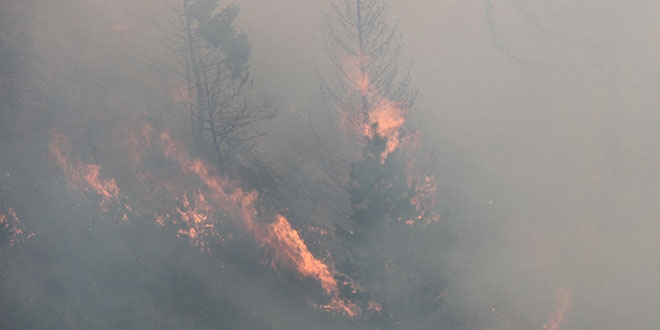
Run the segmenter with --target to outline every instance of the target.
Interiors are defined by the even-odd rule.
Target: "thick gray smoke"
[[[474,1],[389,0],[389,19],[403,36],[402,63],[413,62],[413,84],[420,92],[409,119],[424,131],[429,143],[438,149],[439,192],[444,220],[456,241],[439,254],[450,254],[442,311],[444,329],[651,329],[657,322],[655,307],[660,304],[660,247],[657,242],[660,187],[660,92],[660,24],[657,19],[660,6],[656,1],[581,0],[577,1],[486,0]],[[278,281],[257,251],[258,244],[233,249],[251,251],[218,259],[234,267],[210,266],[206,256],[173,235],[159,234],[144,241],[130,230],[101,221],[93,211],[84,208],[66,213],[85,203],[65,193],[66,187],[45,185],[61,172],[53,170],[31,177],[48,159],[48,140],[53,127],[94,139],[80,143],[81,149],[110,137],[111,131],[88,126],[93,116],[114,124],[119,116],[130,112],[164,121],[187,121],[185,113],[165,111],[181,84],[170,71],[171,55],[163,45],[163,26],[174,18],[166,3],[159,0],[128,1],[5,1],[15,15],[0,14],[0,94],[2,105],[0,215],[11,209],[35,237],[21,243],[3,245],[2,258],[8,261],[1,293],[3,314],[16,316],[15,327],[45,326],[121,328],[214,328],[215,311],[222,310],[230,328],[309,328],[354,327],[352,322],[313,307],[311,314],[291,313],[301,306],[311,306],[298,282]],[[241,9],[235,24],[247,33],[252,49],[251,73],[255,101],[273,101],[281,114],[267,129],[268,135],[256,148],[265,159],[282,168],[296,161],[308,173],[323,174],[314,160],[296,154],[297,148],[312,148],[308,114],[322,122],[319,72],[329,68],[321,33],[322,13],[331,11],[330,1],[237,1]],[[75,215],[76,226],[89,228],[86,237],[67,231],[65,224]],[[112,274],[135,278],[130,284],[114,279]],[[120,315],[131,315],[130,324],[117,324]],[[43,99],[30,99],[28,89],[38,90]],[[294,183],[290,183],[292,201],[299,197]],[[58,79],[59,83],[45,86],[41,79]],[[306,210],[327,216],[322,207]],[[45,312],[28,323],[35,310]],[[57,299],[66,302],[59,306],[48,305]],[[16,137],[31,136],[41,144]],[[104,301],[90,307],[87,301]],[[53,109],[44,117],[41,109]]]

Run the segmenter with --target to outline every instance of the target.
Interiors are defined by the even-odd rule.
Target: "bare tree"
[[[220,167],[235,156],[249,151],[254,145],[255,139],[264,134],[255,130],[253,125],[260,121],[271,118],[274,114],[267,106],[251,107],[248,94],[253,85],[249,75],[249,62],[251,47],[245,33],[236,31],[232,24],[239,12],[238,6],[232,5],[221,7],[218,0],[181,0],[181,2],[171,6],[176,13],[179,20],[172,30],[169,40],[174,49],[180,53],[184,61],[184,76],[187,83],[187,92],[183,102],[189,112],[195,145],[199,148],[210,144]]]

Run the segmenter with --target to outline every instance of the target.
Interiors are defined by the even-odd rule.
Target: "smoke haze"
[[[658,322],[655,309],[660,303],[660,247],[655,236],[660,230],[660,164],[660,92],[660,23],[656,20],[660,5],[653,1],[519,1],[391,0],[387,18],[403,36],[402,64],[413,62],[413,84],[420,92],[408,120],[419,126],[438,153],[438,190],[444,221],[454,241],[437,255],[447,255],[447,269],[441,270],[448,283],[439,320],[441,329],[650,329]],[[29,172],[48,162],[48,144],[32,144],[25,135],[48,139],[52,128],[86,137],[80,149],[118,164],[119,146],[111,142],[114,127],[130,118],[157,118],[158,123],[189,120],[182,111],[168,111],[176,90],[183,84],[171,71],[172,56],[163,45],[161,28],[174,16],[164,2],[156,0],[131,1],[6,1],[14,16],[1,23],[0,41],[34,56],[15,70],[0,70],[2,76],[18,85],[19,111],[3,113],[1,127],[20,132],[2,136],[2,214],[11,206],[27,230],[37,235],[2,252],[10,267],[6,280],[25,307],[14,314],[46,310],[42,319],[55,319],[71,328],[100,323],[106,328],[212,328],[196,310],[213,313],[206,305],[223,305],[232,329],[350,328],[355,325],[321,308],[311,313],[292,313],[297,307],[314,305],[307,295],[311,279],[299,286],[293,281],[280,282],[259,255],[240,255],[240,263],[227,256],[222,263],[240,265],[227,270],[177,236],[163,233],[144,241],[134,231],[104,223],[82,239],[60,226],[68,220],[67,210],[83,203],[63,187],[37,183],[62,174],[54,168],[34,179]],[[323,173],[316,163],[317,151],[302,157],[297,151],[315,149],[307,114],[322,122],[319,73],[329,67],[321,28],[323,13],[331,13],[330,2],[293,0],[273,1],[241,1],[236,25],[246,32],[252,46],[251,73],[256,101],[272,101],[280,111],[256,149],[285,176],[295,161],[308,176]],[[314,212],[320,217],[330,216],[334,206],[313,208],[291,182],[280,189],[291,193],[291,224],[302,229],[302,218]],[[103,308],[85,306],[76,299],[146,310],[129,325],[115,324]],[[157,281],[144,272],[136,272],[133,288],[113,279],[113,272],[131,272],[123,263],[127,260],[156,274],[167,273],[166,279]],[[25,88],[40,89],[59,110],[44,115],[49,124],[32,121],[42,115],[42,100],[20,101],[31,92]],[[321,262],[331,243],[309,243],[311,251]],[[84,208],[73,213],[85,222],[102,217]],[[99,294],[98,287],[113,288],[122,293],[109,297]],[[109,265],[91,267],[87,258],[110,260]],[[54,308],[45,301],[75,301],[70,305]],[[300,234],[308,242],[324,238],[311,232]],[[108,171],[115,176],[125,175],[120,164]],[[157,294],[131,296],[131,291],[153,291]],[[58,215],[49,222],[44,218],[49,209]],[[177,287],[181,282],[192,283],[192,291]],[[184,140],[187,134],[174,128],[173,135]],[[250,240],[254,238],[243,231],[234,235]],[[100,242],[92,256],[85,249]],[[129,312],[119,307],[111,312],[121,315]],[[1,89],[3,98],[9,99],[9,89]],[[34,201],[21,201],[34,192]],[[89,151],[97,142],[105,147]],[[289,216],[284,206],[276,212]],[[97,131],[95,123],[107,125]],[[34,210],[31,203],[43,203]]]

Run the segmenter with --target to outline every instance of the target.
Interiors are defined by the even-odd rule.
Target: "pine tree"
[[[423,168],[422,175],[409,173],[410,168],[421,165],[414,163],[417,150],[410,142],[419,135],[416,131],[406,125],[405,120],[418,93],[411,86],[411,66],[400,75],[398,59],[403,45],[395,27],[386,24],[387,3],[382,0],[345,0],[334,4],[334,16],[325,15],[325,35],[329,58],[336,68],[334,74],[322,76],[322,96],[327,109],[337,109],[345,123],[337,127],[348,127],[347,132],[360,148],[359,156],[349,161],[347,192],[350,200],[350,225],[338,229],[338,235],[349,250],[348,257],[337,265],[348,283],[354,281],[356,285],[346,285],[342,291],[344,297],[356,303],[363,311],[362,320],[366,328],[385,329],[426,327],[429,318],[440,309],[444,287],[443,274],[419,268],[422,256],[434,248],[427,241],[447,238],[437,224],[437,213],[433,204],[436,195],[432,192],[424,196],[420,190],[432,177],[432,168]]]

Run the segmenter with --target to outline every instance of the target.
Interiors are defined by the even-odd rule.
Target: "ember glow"
[[[358,135],[370,140],[377,138],[382,138],[386,139],[386,148],[381,155],[381,161],[384,162],[388,155],[398,148],[400,141],[400,132],[404,123],[408,110],[404,104],[387,98],[379,93],[376,87],[372,85],[372,81],[367,69],[369,66],[369,58],[362,54],[354,57],[350,57],[345,60],[345,72],[349,80],[349,85],[353,86],[360,98],[359,102],[360,106],[356,108],[347,108],[341,109],[342,115],[349,123],[348,126],[353,128]]]
[[[181,207],[176,207],[176,211],[180,216],[184,227],[176,231],[180,238],[184,236],[190,239],[193,244],[203,248],[205,245],[205,236],[219,237],[219,234],[215,228],[212,218],[212,210],[205,197],[201,191],[197,191],[190,200],[187,193],[184,193]],[[156,223],[162,223],[162,218],[157,218]]]
[[[559,330],[565,318],[566,311],[570,308],[571,302],[571,292],[565,289],[561,289],[556,293],[555,304],[555,311],[548,321],[543,325],[543,329],[550,330]]]
[[[9,239],[9,245],[12,246],[20,242],[23,242],[35,236],[35,233],[28,233],[25,228],[22,224],[14,209],[10,207],[3,210],[0,207],[0,227],[6,232],[10,234]]]
[[[418,212],[417,219],[408,219],[406,223],[411,224],[417,220],[421,220],[428,216],[431,209],[434,205],[437,198],[437,178],[434,176],[426,175],[416,182],[408,185],[415,185],[415,195],[411,198],[411,202],[415,207]],[[431,214],[427,221],[440,221],[440,214]]]
[[[348,81],[347,85],[352,87],[354,96],[359,95],[359,99],[341,104],[351,104],[352,106],[339,109],[340,117],[344,119],[346,125],[352,129],[353,133],[367,141],[385,140],[385,146],[380,155],[380,160],[383,165],[387,158],[396,151],[402,151],[403,156],[400,160],[407,162],[405,172],[408,186],[414,191],[411,202],[417,211],[417,215],[411,218],[398,218],[410,226],[418,222],[425,224],[440,220],[440,215],[433,211],[437,197],[437,180],[435,176],[424,172],[426,164],[415,153],[423,145],[421,132],[410,129],[404,131],[404,127],[409,110],[407,106],[401,102],[389,99],[379,92],[377,86],[373,85],[368,73],[369,64],[369,57],[362,55],[347,57],[344,61],[344,72]]]
[[[99,206],[104,212],[108,212],[108,204],[119,202],[119,189],[114,178],[106,179],[101,178],[101,166],[96,164],[87,163],[83,162],[76,158],[72,157],[70,147],[66,137],[61,134],[55,134],[50,144],[50,151],[52,159],[58,164],[65,174],[68,185],[70,189],[74,190],[84,198],[87,198],[88,192],[94,192],[100,197]]]
[[[318,279],[327,294],[331,294],[336,293],[337,287],[337,283],[327,266],[322,262],[313,256],[296,230],[292,228],[289,222],[284,216],[277,214],[275,222],[271,223],[268,227],[268,235],[263,242],[270,246],[275,254],[275,260],[282,264],[291,262],[301,275]]]
[[[368,121],[364,126],[364,135],[370,139],[378,137],[387,139],[386,148],[382,153],[380,158],[383,163],[389,154],[396,150],[400,143],[399,138],[401,126],[404,124],[406,112],[402,110],[400,106],[389,100],[383,98],[376,106],[369,110],[368,115]]]

